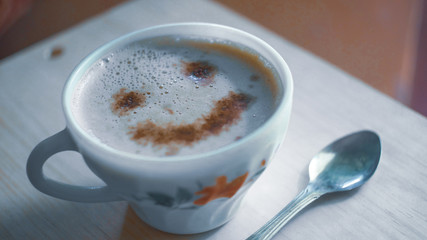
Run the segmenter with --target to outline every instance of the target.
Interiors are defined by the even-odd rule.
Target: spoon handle
[[[301,192],[283,209],[263,226],[249,237],[245,240],[267,240],[272,238],[285,224],[301,210],[315,200],[319,198],[323,194],[316,191],[313,191],[312,187],[309,185]]]

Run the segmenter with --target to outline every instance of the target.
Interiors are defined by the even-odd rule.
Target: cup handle
[[[35,188],[44,193],[60,199],[79,202],[100,202],[117,201],[122,200],[115,194],[111,190],[108,186],[79,186],[63,183],[47,178],[43,173],[43,165],[51,156],[59,152],[70,150],[78,152],[77,148],[67,129],[61,131],[39,143],[33,150],[28,158],[26,170],[28,178]]]

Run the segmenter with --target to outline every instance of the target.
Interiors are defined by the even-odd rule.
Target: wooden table
[[[375,130],[382,138],[382,158],[376,173],[367,184],[357,190],[323,197],[304,210],[279,233],[276,239],[427,239],[427,119],[375,90],[337,68],[258,25],[213,2],[193,0],[189,1],[154,0],[150,1],[132,1],[119,6],[76,27],[51,37],[0,62],[0,239],[221,239],[244,239],[256,230],[288,203],[308,182],[307,167],[312,156],[331,141],[346,134],[363,129]],[[26,160],[33,147],[40,141],[64,128],[65,122],[61,108],[61,91],[67,77],[80,60],[98,46],[131,31],[159,24],[188,21],[199,21],[223,24],[239,28],[262,38],[275,48],[288,63],[293,74],[295,85],[294,104],[290,127],[285,141],[271,165],[252,187],[236,217],[221,228],[203,234],[182,236],[163,233],[151,228],[138,219],[126,202],[88,204],[63,201],[40,193],[28,181],[25,171]],[[53,156],[45,166],[45,171],[48,176],[70,183],[90,185],[102,182],[89,171],[79,154],[72,152],[66,152]]]

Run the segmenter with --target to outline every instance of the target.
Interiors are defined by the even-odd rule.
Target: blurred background
[[[218,3],[258,23],[331,63],[427,117],[427,3],[423,0],[270,0],[266,1],[248,0],[214,0]],[[125,1],[121,0],[0,0],[0,61],[35,43],[105,11]],[[58,49],[53,54],[61,54],[62,49]]]

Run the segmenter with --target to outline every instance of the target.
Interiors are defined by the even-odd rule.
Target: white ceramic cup
[[[291,112],[293,89],[292,76],[286,63],[276,51],[261,39],[237,29],[220,25],[204,23],[183,23],[157,26],[130,33],[104,45],[87,56],[73,71],[65,85],[62,98],[67,127],[62,131],[46,139],[37,145],[29,156],[27,166],[27,174],[32,184],[43,193],[62,199],[83,202],[128,201],[139,217],[148,224],[158,229],[172,233],[184,234],[204,232],[220,226],[230,220],[241,204],[242,199],[249,187],[266,167],[283,140],[288,126]],[[252,49],[269,61],[278,73],[275,112],[266,122],[254,131],[240,140],[215,150],[198,154],[183,156],[151,157],[124,152],[109,147],[87,133],[79,125],[73,115],[70,107],[74,89],[84,74],[92,64],[115,49],[141,39],[174,34],[187,34],[224,39],[244,45]],[[80,153],[88,166],[107,185],[90,187],[69,185],[47,178],[42,171],[45,161],[54,154],[71,149]]]

